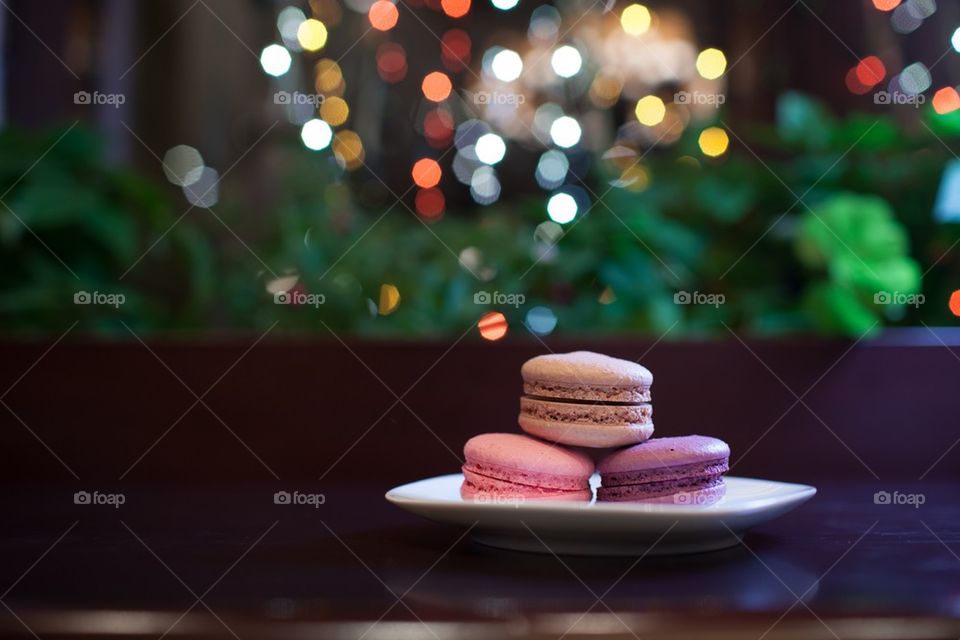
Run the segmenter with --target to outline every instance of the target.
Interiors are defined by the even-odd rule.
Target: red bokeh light
[[[857,79],[863,86],[872,87],[876,85],[884,79],[886,75],[886,70],[882,61],[877,56],[868,56],[859,62],[855,69]]]
[[[857,67],[852,67],[847,73],[845,79],[846,86],[849,91],[857,95],[863,95],[870,91],[871,87],[864,84],[858,79]]]
[[[954,291],[951,295],[949,299],[948,307],[951,312],[956,316],[960,317],[960,289]]]
[[[960,109],[960,95],[954,87],[945,87],[938,90],[934,95],[932,102],[934,110],[941,115]]]
[[[451,29],[444,33],[441,40],[441,59],[444,66],[451,71],[459,71],[464,69],[469,65],[471,57],[471,40],[469,36],[465,31],[458,29]]]
[[[873,0],[874,7],[881,11],[890,11],[894,9],[901,4],[901,0]]]
[[[406,53],[402,46],[396,43],[389,42],[383,44],[378,48],[377,55],[377,65],[378,73],[383,80],[390,83],[395,83],[403,80],[406,76],[408,68],[406,58]]]
[[[441,0],[441,7],[446,15],[453,18],[459,18],[465,16],[470,11],[471,5],[471,0]]]
[[[422,158],[415,163],[412,170],[412,178],[416,185],[422,188],[427,189],[434,187],[439,183],[442,176],[442,170],[438,162],[432,159],[426,158]]]
[[[419,190],[415,198],[415,204],[418,214],[424,218],[431,221],[439,219],[444,214],[445,204],[445,198],[443,194],[439,189],[433,188]]]
[[[429,144],[435,148],[444,148],[450,144],[454,131],[454,121],[452,116],[448,110],[442,108],[438,108],[427,113],[424,120],[424,134]]]
[[[440,102],[446,99],[450,94],[452,90],[452,84],[450,78],[445,74],[439,71],[430,73],[423,79],[422,86],[422,90],[426,98],[435,102]]]

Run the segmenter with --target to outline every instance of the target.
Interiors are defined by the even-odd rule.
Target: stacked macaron
[[[728,469],[729,447],[721,440],[698,435],[650,439],[653,433],[651,395],[652,373],[637,363],[587,351],[539,356],[527,361],[521,368],[524,387],[518,423],[528,435],[498,433],[479,435],[466,442],[462,497],[476,500],[537,499],[589,501],[593,496],[588,482],[596,467],[590,457],[570,446],[613,450],[599,461],[601,485],[597,492],[597,501],[636,501],[702,505],[714,502],[725,494],[723,475]]]

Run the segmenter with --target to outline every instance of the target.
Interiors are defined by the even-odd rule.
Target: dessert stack
[[[729,447],[721,440],[700,435],[651,439],[654,431],[651,399],[652,373],[638,363],[591,352],[579,351],[570,353],[542,355],[527,361],[521,368],[524,392],[518,423],[527,434],[486,434],[472,438],[465,447],[464,483],[460,495],[474,499],[535,499],[591,500],[589,478],[595,468],[591,457],[574,447],[597,449],[604,454],[596,468],[600,471],[601,486],[597,492],[597,501],[635,501],[701,505],[714,503],[724,495],[723,475],[728,469]]]

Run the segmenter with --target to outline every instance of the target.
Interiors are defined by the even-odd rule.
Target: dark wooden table
[[[383,491],[396,484],[456,469],[463,440],[480,431],[515,429],[520,362],[545,350],[540,344],[384,344],[266,340],[248,351],[254,336],[215,344],[155,341],[100,344],[86,341],[3,345],[0,363],[2,466],[0,573],[0,634],[18,637],[125,637],[496,638],[500,637],[779,638],[960,638],[960,422],[960,352],[934,340],[888,339],[874,343],[773,342],[550,344],[557,351],[584,346],[642,360],[653,370],[657,434],[697,432],[722,436],[734,448],[734,473],[815,484],[821,493],[800,510],[751,531],[740,547],[702,555],[651,558],[593,558],[524,554],[481,547],[456,528],[423,521],[384,502]],[[272,494],[280,489],[324,494],[320,507],[275,505]],[[77,491],[123,495],[122,506],[74,504]],[[875,504],[877,491],[922,495],[920,506]]]

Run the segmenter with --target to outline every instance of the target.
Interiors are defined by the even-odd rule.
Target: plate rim
[[[703,507],[657,503],[650,503],[586,502],[538,501],[532,500],[521,505],[475,502],[468,502],[461,500],[420,498],[398,495],[401,491],[415,484],[449,478],[463,478],[463,473],[451,473],[424,478],[393,487],[384,494],[384,498],[390,503],[402,508],[410,506],[426,506],[439,509],[458,509],[465,508],[491,511],[523,509],[537,511],[556,511],[581,512],[585,510],[612,513],[649,513],[694,516],[698,514],[721,515],[740,515],[765,510],[773,506],[808,501],[818,493],[818,488],[812,485],[740,476],[724,476],[728,480],[771,483],[787,488],[790,493],[773,497],[751,499],[748,504],[736,507],[716,505]]]

